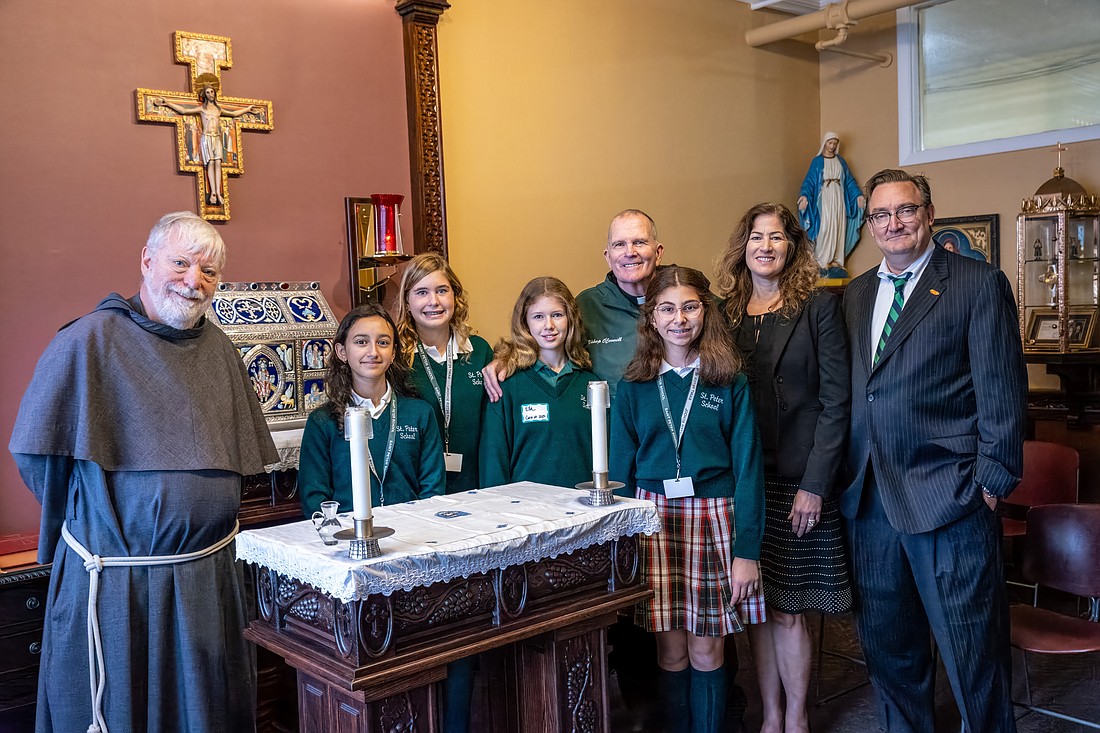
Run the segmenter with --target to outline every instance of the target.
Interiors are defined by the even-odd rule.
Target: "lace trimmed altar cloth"
[[[272,430],[271,435],[280,459],[278,463],[265,466],[265,472],[284,471],[298,468],[299,464],[300,450],[304,432],[304,428],[286,430]]]
[[[613,505],[594,508],[587,503],[588,492],[525,482],[374,508],[374,525],[394,528],[394,535],[379,540],[383,556],[366,560],[349,559],[347,541],[326,547],[309,521],[241,532],[236,539],[237,557],[308,584],[346,603],[379,593],[383,595],[559,555],[633,534],[659,532],[661,525],[654,503],[617,497]],[[345,529],[353,526],[350,512],[339,515]]]

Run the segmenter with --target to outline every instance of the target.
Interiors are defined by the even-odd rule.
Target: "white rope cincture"
[[[214,554],[232,542],[239,530],[239,522],[235,522],[234,527],[230,534],[209,547],[198,551],[176,555],[121,557],[102,557],[91,553],[70,533],[65,522],[60,531],[65,541],[84,561],[84,568],[89,574],[89,584],[87,622],[90,690],[92,705],[92,721],[86,733],[109,733],[102,707],[106,683],[104,658],[97,611],[99,577],[104,567],[142,567],[177,564],[199,559]]]

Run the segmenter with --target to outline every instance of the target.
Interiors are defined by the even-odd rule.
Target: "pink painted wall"
[[[273,100],[275,130],[243,133],[246,174],[230,180],[232,221],[218,225],[229,249],[225,280],[317,280],[338,314],[349,307],[343,198],[381,192],[409,193],[410,181],[400,19],[391,0],[191,0],[181,3],[116,0],[110,4],[39,0],[0,3],[0,86],[5,92],[0,116],[0,331],[5,357],[0,373],[0,535],[37,531],[38,504],[21,481],[6,448],[19,402],[37,359],[58,326],[92,309],[111,290],[131,296],[139,285],[139,253],[150,226],[166,211],[197,208],[193,176],[177,173],[173,126],[136,121],[134,88],[186,90],[187,67],[173,62],[173,30],[231,37],[234,67],[222,71],[223,94]],[[406,216],[406,243],[413,240]]]

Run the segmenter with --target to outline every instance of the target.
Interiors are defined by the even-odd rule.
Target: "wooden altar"
[[[522,542],[527,557],[537,547],[537,559],[389,593],[373,593],[345,601],[299,580],[282,568],[266,566],[257,569],[258,616],[244,633],[249,640],[283,658],[296,671],[300,731],[375,733],[398,731],[438,732],[439,683],[445,679],[447,663],[486,651],[501,650],[504,658],[504,688],[494,693],[492,717],[503,730],[521,732],[609,733],[605,630],[620,611],[652,595],[639,579],[637,537],[626,534],[560,554],[556,550],[562,529],[533,526]],[[568,512],[579,524],[590,519],[582,508],[583,492],[528,484],[534,492],[563,492],[579,509]],[[651,504],[627,500],[591,512],[647,512]],[[489,535],[475,553],[496,553],[496,541]],[[433,499],[420,503],[426,512],[434,513]],[[414,564],[433,563],[432,557],[419,556]],[[647,530],[660,526],[654,512]],[[389,524],[383,508],[379,521]]]

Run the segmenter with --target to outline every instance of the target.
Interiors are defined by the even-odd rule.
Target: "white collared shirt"
[[[352,403],[357,407],[366,407],[372,419],[377,419],[385,410],[391,401],[392,393],[392,386],[387,382],[387,388],[385,393],[376,405],[368,398],[363,397],[356,393],[353,388],[351,394]]]
[[[662,360],[660,368],[659,374],[663,374],[668,371],[674,371],[678,376],[682,378],[689,374],[694,369],[698,369],[700,366],[700,359],[698,356],[694,361],[682,367],[674,367],[666,361]]]
[[[457,343],[457,336],[453,331],[446,347],[450,352],[456,356],[470,353],[474,350],[472,344],[468,338],[464,339],[461,344]],[[446,353],[440,353],[434,345],[430,346],[422,343],[425,351],[436,363],[445,363],[446,359]]]
[[[894,298],[895,290],[893,283],[888,276],[895,276],[912,273],[902,290],[906,304],[915,290],[925,270],[935,246],[930,238],[923,254],[902,273],[892,273],[889,268],[884,257],[877,273],[879,282],[873,309],[871,325],[870,354],[872,362]]]

